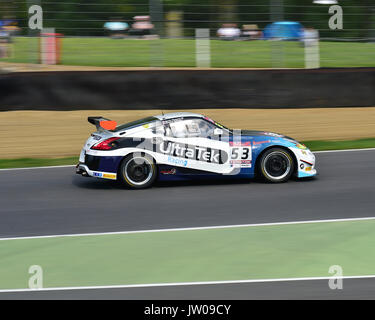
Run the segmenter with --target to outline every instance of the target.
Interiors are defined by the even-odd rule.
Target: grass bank
[[[158,66],[169,67],[195,67],[195,40],[185,39],[140,40],[128,39],[112,39],[105,37],[91,38],[63,38],[61,64],[78,66],[125,67],[146,67],[153,66],[157,60]],[[276,42],[268,41],[231,41],[211,40],[211,66],[222,68],[240,68],[244,67],[253,68],[274,68],[273,57]],[[321,67],[371,67],[375,66],[373,57],[374,47],[373,43],[327,42],[320,42]],[[39,56],[39,41],[35,38],[15,38],[12,57],[0,60],[6,62],[31,63],[37,63]],[[276,43],[277,49],[282,55],[283,59],[281,67],[294,68],[304,68],[304,49],[299,42],[284,42]],[[156,57],[155,52],[159,52]]]

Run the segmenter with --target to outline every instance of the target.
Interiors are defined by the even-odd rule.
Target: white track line
[[[69,167],[73,167],[76,165],[63,165],[59,166],[49,166],[35,167],[15,168],[0,169],[0,171],[7,171],[26,170],[42,169],[59,168],[64,168]],[[347,152],[366,151],[375,151],[375,148],[364,148],[362,149],[354,149],[334,150],[316,151],[312,152],[316,154],[319,153],[328,153],[343,152]]]
[[[165,232],[188,231],[222,229],[238,228],[251,227],[276,226],[288,225],[309,224],[323,223],[338,222],[347,222],[360,221],[375,220],[375,217],[364,217],[360,218],[352,218],[336,219],[316,220],[300,221],[282,222],[264,223],[252,224],[230,225],[211,226],[195,227],[180,228],[160,229],[142,230],[126,231],[110,232],[94,233],[72,234],[49,235],[39,236],[30,236],[16,237],[0,238],[0,241],[19,240],[42,239],[53,238],[76,237],[96,236],[117,235],[137,234],[142,233],[154,233]]]
[[[326,280],[333,279],[332,275],[327,277],[312,277],[292,278],[260,279],[238,280],[209,281],[191,282],[162,283],[141,284],[119,285],[98,286],[66,287],[55,287],[35,289],[6,289],[0,290],[0,293],[32,292],[51,291],[83,290],[106,289],[115,289],[138,288],[160,287],[181,286],[213,285],[237,284],[256,283],[283,282],[303,281]],[[375,278],[375,275],[362,275],[360,276],[347,276],[339,277],[342,279],[368,279]]]

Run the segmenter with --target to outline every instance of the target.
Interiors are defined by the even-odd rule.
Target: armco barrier
[[[285,70],[159,70],[125,71],[13,73],[0,75],[0,111],[13,110],[67,110],[90,109],[165,109],[224,108],[298,108],[375,106],[375,68],[354,68],[349,69]]]

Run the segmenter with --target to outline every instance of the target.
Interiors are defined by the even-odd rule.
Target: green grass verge
[[[68,157],[64,158],[59,158],[51,159],[45,158],[41,159],[35,158],[30,158],[8,159],[0,159],[0,169],[13,168],[37,167],[50,166],[67,165],[71,165],[79,163],[78,162],[78,157]]]
[[[35,167],[46,166],[69,165],[73,165],[78,163],[78,157],[69,157],[65,158],[48,159],[46,158],[40,159],[32,158],[10,159],[0,159],[0,169],[13,168]],[[335,150],[353,149],[370,148],[375,148],[375,138],[368,138],[366,139],[353,140],[345,141],[304,141],[303,143],[308,146],[310,150],[314,151]]]
[[[353,140],[335,141],[321,141],[319,140],[302,142],[311,150],[314,151],[335,150],[354,149],[371,148],[375,148],[375,138],[368,138],[364,139]]]
[[[63,38],[62,64],[70,65],[118,67],[145,67],[154,66],[177,67],[195,67],[195,40],[179,40],[173,39],[151,40],[118,40],[104,38]],[[297,42],[247,41],[234,42],[230,41],[211,40],[211,59],[212,67],[231,67],[268,68],[275,67],[273,61],[275,52],[283,58],[278,67],[300,68],[304,67],[304,48]],[[375,47],[374,43],[358,43],[320,42],[321,67],[375,67],[374,55]],[[38,63],[39,56],[38,39],[16,38],[13,47],[13,57],[6,59],[0,59],[0,61],[31,63]]]
[[[374,244],[375,220],[350,222],[324,222],[326,223],[231,228],[115,235],[103,235],[33,239],[5,240],[0,242],[1,261],[0,268],[0,289],[27,288],[29,276],[28,272],[30,265],[40,265],[43,269],[44,287],[85,286],[202,281],[307,277],[330,276],[328,270],[331,265],[341,265],[345,275],[367,275],[374,274],[375,266],[375,255],[371,254]]]

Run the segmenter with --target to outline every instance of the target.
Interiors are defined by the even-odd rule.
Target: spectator
[[[9,34],[0,28],[0,58],[7,58],[9,53]]]
[[[104,26],[105,31],[109,34],[110,37],[115,38],[121,38],[125,37],[125,34],[128,29],[129,29],[129,25],[125,22],[124,22],[119,18],[113,18],[112,20],[105,23]]]
[[[219,30],[218,28],[217,34],[221,39],[226,40],[235,40],[239,39],[240,35],[241,35],[241,31],[237,26],[236,24],[223,24],[221,28]]]
[[[259,30],[258,25],[243,25],[242,28],[241,38],[244,40],[255,40],[262,39],[263,35],[263,34],[261,30]]]
[[[135,16],[134,18],[135,22],[132,25],[132,30],[131,28],[130,32],[132,35],[141,37],[145,38],[149,37],[153,34],[154,26],[151,22],[150,20],[150,16]]]

